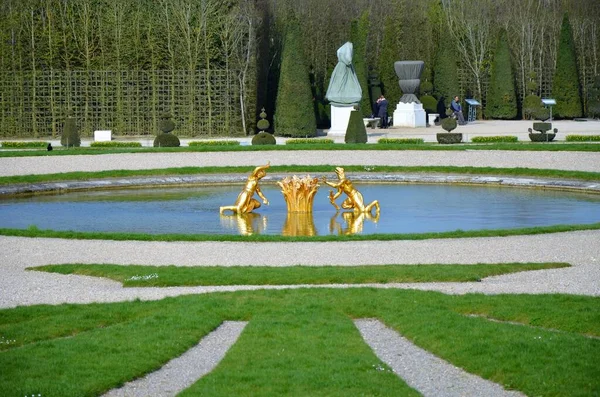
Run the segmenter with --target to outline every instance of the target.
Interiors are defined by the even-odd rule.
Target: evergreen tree
[[[554,116],[561,118],[569,118],[580,117],[582,114],[582,102],[581,98],[577,63],[571,28],[567,14],[565,14],[562,22],[559,45],[556,64],[556,70],[554,76],[552,90],[552,94],[557,103],[554,109]]]
[[[283,47],[281,66],[274,121],[275,132],[279,135],[302,137],[316,137],[316,120],[312,102],[312,96],[308,70],[303,53],[300,29],[297,21],[291,20],[288,27]]]
[[[517,115],[517,106],[514,80],[510,57],[510,52],[506,36],[506,32],[502,31],[499,36],[493,60],[491,72],[490,83],[487,95],[487,101],[485,111],[487,117],[497,119],[514,119]]]
[[[360,110],[363,117],[369,117],[373,112],[371,104],[371,99],[369,98],[368,83],[367,47],[367,41],[369,30],[369,12],[365,11],[361,15],[359,19],[352,22],[351,31],[351,41],[353,44],[353,63],[362,91],[362,98],[360,104]]]
[[[398,103],[402,94],[399,85],[399,80],[395,72],[394,63],[399,60],[400,52],[399,39],[401,36],[401,31],[398,20],[391,16],[387,16],[384,23],[383,37],[381,47],[381,52],[378,61],[379,78],[383,86],[383,92],[390,105]]]
[[[451,43],[446,41],[439,46],[434,68],[434,91],[438,98],[444,96],[446,106],[448,107],[453,97],[460,94],[457,68],[458,68],[456,60],[457,56],[455,50],[452,48]]]

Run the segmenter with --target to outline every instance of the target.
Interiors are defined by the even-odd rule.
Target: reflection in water
[[[224,228],[233,229],[237,228],[239,235],[247,235],[260,234],[267,229],[267,217],[256,213],[239,213],[231,215],[221,215],[221,224]]]
[[[312,212],[288,212],[282,231],[282,236],[316,236],[317,234]]]
[[[362,212],[358,213],[354,212],[342,212],[341,217],[345,223],[344,227],[337,219],[339,212],[337,212],[330,220],[329,230],[331,234],[345,235],[349,235],[362,233],[364,220],[366,219],[375,223],[379,222],[379,212],[374,216],[367,212]]]

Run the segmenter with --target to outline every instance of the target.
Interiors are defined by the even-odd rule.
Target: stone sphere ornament
[[[398,61],[394,63],[395,72],[399,80],[399,85],[402,91],[403,95],[400,99],[400,103],[421,103],[415,95],[419,88],[421,75],[424,68],[424,61]]]

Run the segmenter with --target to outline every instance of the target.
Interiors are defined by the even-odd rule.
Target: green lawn
[[[94,396],[161,367],[164,363],[186,351],[225,320],[250,321],[240,338],[215,370],[188,389],[182,395],[377,395],[414,395],[405,383],[389,371],[378,371],[377,367],[387,368],[366,345],[351,320],[355,318],[378,318],[421,347],[468,371],[529,395],[560,396],[595,395],[600,392],[600,298],[565,295],[478,295],[452,296],[431,292],[359,288],[345,290],[311,289],[225,293],[183,296],[159,301],[80,305],[32,306],[0,311],[0,337],[9,342],[0,344],[0,383],[3,395]]]
[[[128,266],[101,264],[72,264],[40,266],[28,269],[63,274],[73,274],[108,278],[121,282],[126,287],[214,286],[238,285],[354,284],[381,283],[446,282],[456,282],[479,281],[486,277],[523,271],[570,267],[565,263],[508,263],[502,264],[452,265],[399,265],[355,266],[325,266],[321,267],[303,266],[281,267],[222,267]]]

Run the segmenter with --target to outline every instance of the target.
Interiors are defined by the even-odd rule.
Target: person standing
[[[456,117],[459,125],[465,125],[466,123],[462,112],[462,108],[460,104],[459,97],[460,96],[455,96],[453,100],[450,105],[451,109],[453,113]]]
[[[388,102],[382,94],[377,101],[378,113],[377,115],[380,119],[380,128],[384,128],[384,129],[388,127],[388,122],[387,124],[388,119],[387,112]]]

